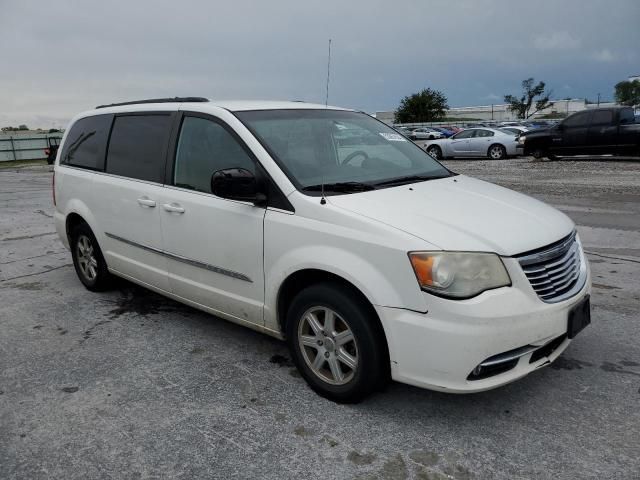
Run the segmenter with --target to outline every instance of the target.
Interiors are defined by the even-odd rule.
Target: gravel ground
[[[124,282],[114,291],[98,295],[85,290],[75,276],[69,255],[53,232],[49,168],[8,169],[0,173],[0,479],[194,478],[527,479],[638,479],[640,464],[640,162],[600,161],[539,162],[524,159],[501,161],[446,161],[449,168],[518,190],[555,205],[575,219],[593,269],[592,323],[554,364],[508,386],[480,394],[454,396],[398,384],[358,405],[336,405],[313,394],[291,366],[285,346],[280,342],[207,315]]]

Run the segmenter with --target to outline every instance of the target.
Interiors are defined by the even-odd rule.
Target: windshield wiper
[[[346,193],[353,192],[358,192],[374,190],[376,187],[371,184],[353,181],[348,181],[346,182],[341,182],[321,184],[307,186],[302,188],[303,191],[321,192],[324,188],[324,192],[342,192]]]
[[[405,176],[377,182],[373,185],[378,186],[384,186],[400,184],[414,183],[415,182],[446,178],[452,175],[408,175],[410,176]]]

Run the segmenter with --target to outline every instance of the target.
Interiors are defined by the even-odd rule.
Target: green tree
[[[445,95],[441,92],[430,88],[426,88],[419,92],[405,97],[401,100],[399,108],[395,111],[394,123],[413,123],[437,121],[445,117],[446,110],[449,109]]]
[[[28,125],[22,124],[20,126],[19,124],[18,130],[22,130],[21,131],[25,130],[29,130],[27,126]]]
[[[640,80],[631,81],[621,81],[615,85],[615,92],[614,94],[616,102],[622,105],[631,106],[640,105]]]
[[[523,92],[521,96],[517,97],[509,94],[504,96],[504,101],[509,104],[509,110],[516,114],[518,119],[527,119],[539,111],[543,110],[551,105],[550,101],[551,91],[545,91],[545,82],[541,81],[537,84],[534,84],[534,78],[528,78],[522,82],[522,88]],[[535,100],[535,111],[531,111]]]

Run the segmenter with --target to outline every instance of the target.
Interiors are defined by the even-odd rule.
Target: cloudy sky
[[[446,0],[398,1],[358,0],[254,0],[168,0],[57,0],[53,2],[0,0],[0,125],[63,126],[74,113],[105,103],[160,96],[195,95],[218,99],[242,98],[295,99],[324,103],[328,38],[332,38],[331,104],[373,111],[394,109],[402,97],[428,86],[445,92],[451,106],[501,103],[504,93],[518,93],[521,80],[530,76],[546,81],[556,98],[611,98],[614,84],[632,74],[640,74],[640,0]]]

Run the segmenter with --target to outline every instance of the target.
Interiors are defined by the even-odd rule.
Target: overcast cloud
[[[328,38],[332,38],[332,69],[329,103],[369,111],[394,109],[402,97],[427,86],[444,91],[451,106],[500,103],[505,93],[518,93],[521,80],[530,76],[545,80],[557,98],[574,97],[595,99],[599,92],[605,100],[613,97],[613,85],[632,74],[640,74],[640,1],[467,0],[421,1],[335,0],[313,1],[250,1],[58,0],[51,2],[0,0],[0,125],[25,123],[33,127],[62,126],[76,113],[102,103],[161,96],[195,95],[218,99],[242,98],[295,99],[324,103]]]

